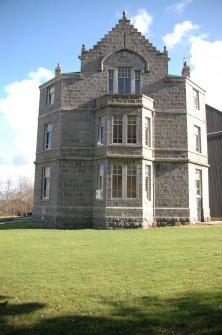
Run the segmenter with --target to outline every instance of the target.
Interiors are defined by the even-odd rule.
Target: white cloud
[[[190,51],[191,55],[190,64],[193,68],[191,72],[191,79],[202,87],[206,92],[206,103],[218,109],[222,110],[221,88],[222,66],[222,61],[221,63],[222,55],[222,41],[217,41],[211,42],[207,41],[200,37],[194,37],[190,39],[191,45]]]
[[[5,87],[6,97],[1,99],[0,100],[0,112],[1,120],[5,123],[0,126],[6,130],[0,133],[1,152],[0,169],[0,180],[5,179],[9,176],[14,177],[21,175],[25,175],[33,178],[34,167],[33,162],[35,157],[36,137],[39,99],[39,85],[53,77],[53,73],[46,69],[40,67],[36,72],[30,72],[28,75],[28,79],[13,82]]]
[[[177,2],[177,3],[170,6],[169,9],[176,11],[179,14],[181,14],[189,4],[190,4],[195,0],[183,0],[179,2]]]
[[[171,33],[166,34],[163,38],[165,44],[169,49],[174,47],[182,41],[184,37],[187,37],[199,28],[199,26],[198,25],[194,25],[191,21],[187,20],[182,23],[178,24],[175,25],[174,28],[173,32]]]
[[[138,29],[137,30],[143,34],[147,34],[149,31],[151,23],[152,25],[153,18],[146,10],[142,8],[143,9],[139,9],[137,13],[139,13],[138,14],[132,17],[131,16],[131,21],[134,26]]]

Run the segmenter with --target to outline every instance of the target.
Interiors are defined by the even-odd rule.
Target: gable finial
[[[126,10],[123,10],[123,19],[127,19],[127,15]]]

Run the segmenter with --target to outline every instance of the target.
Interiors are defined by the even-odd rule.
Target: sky
[[[222,8],[222,0],[114,0],[110,1],[98,0],[87,0],[83,1],[71,0],[0,0],[0,148],[0,183],[4,183],[9,178],[16,180],[24,175],[34,181],[34,168],[38,115],[39,93],[39,85],[51,79],[54,75],[55,66],[60,62],[63,73],[80,71],[80,62],[78,58],[83,43],[88,50],[94,45],[117,24],[122,15],[124,9],[127,13],[127,17],[136,28],[161,52],[166,45],[170,59],[169,64],[169,74],[180,75],[184,60],[188,63],[191,69],[191,79],[206,91],[206,103],[222,111],[222,22],[221,18]]]

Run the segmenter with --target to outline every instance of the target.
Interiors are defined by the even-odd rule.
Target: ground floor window
[[[151,167],[150,165],[146,165],[145,168],[145,188],[147,199],[147,200],[151,201]]]
[[[47,199],[49,198],[50,182],[50,167],[44,167],[42,171],[42,197],[43,199]]]
[[[116,198],[129,199],[136,198],[137,190],[137,173],[136,164],[132,164],[130,163],[128,164],[114,163],[112,167],[112,198]]]
[[[104,181],[104,165],[102,164],[97,164],[97,185],[96,198],[99,199],[103,199],[103,195]]]

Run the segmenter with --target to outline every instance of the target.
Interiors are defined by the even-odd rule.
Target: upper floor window
[[[52,123],[49,123],[45,125],[44,134],[44,150],[51,149],[52,143]]]
[[[42,198],[44,199],[48,199],[49,197],[50,181],[50,167],[45,167],[43,168],[42,185]]]
[[[196,126],[194,126],[194,130],[195,142],[195,149],[197,152],[201,152],[201,131],[200,127]]]
[[[122,68],[118,68],[118,93],[131,93],[131,68],[127,68],[121,67]]]
[[[151,147],[151,119],[147,117],[145,119],[145,145],[148,145],[146,146]]]
[[[108,79],[109,77],[108,86],[108,91],[109,93],[113,93],[114,91],[114,70],[109,70],[108,73]]]
[[[104,144],[104,116],[100,116],[98,119],[98,144]]]
[[[113,116],[113,143],[122,143],[123,137],[123,117],[118,115],[114,115],[116,116]]]
[[[134,115],[129,115],[131,116],[127,116],[127,143],[136,143],[136,125],[137,119],[136,121],[137,117]]]
[[[48,86],[47,93],[47,105],[51,105],[54,104],[55,92],[55,87],[53,86],[49,87]]]
[[[139,70],[135,70],[135,92],[136,94],[140,94],[141,92],[141,71]]]
[[[104,168],[103,164],[97,164],[97,185],[96,198],[99,199],[103,199],[103,195],[104,179]]]
[[[197,109],[199,109],[199,92],[193,88],[193,95],[194,107]]]

